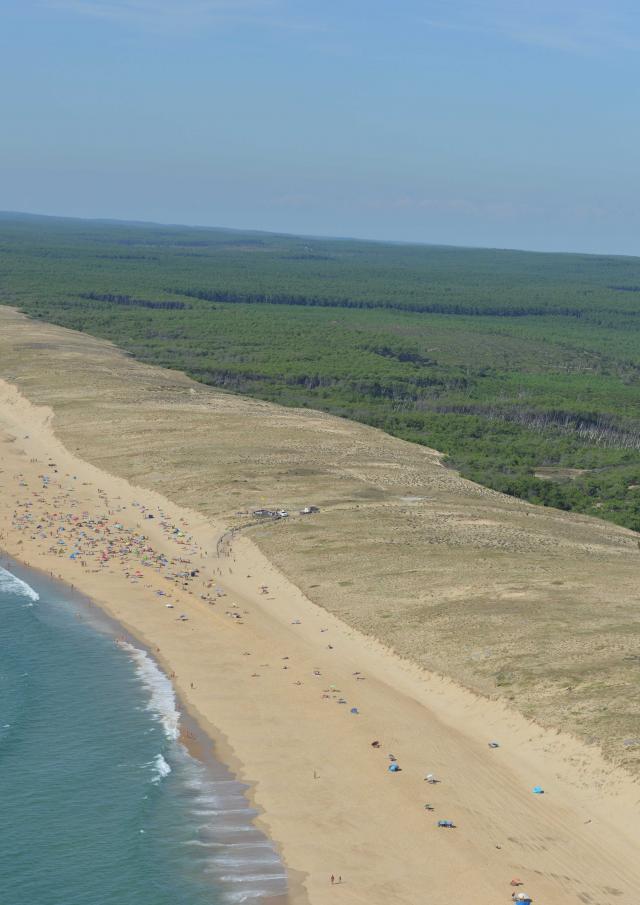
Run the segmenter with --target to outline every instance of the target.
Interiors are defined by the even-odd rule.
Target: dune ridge
[[[3,434],[1,544],[13,555],[72,580],[151,647],[174,677],[179,693],[254,787],[265,824],[280,847],[294,878],[293,895],[321,902],[338,894],[349,901],[415,901],[419,895],[438,905],[471,885],[481,905],[510,900],[509,877],[521,873],[539,902],[632,903],[637,886],[637,787],[618,766],[633,767],[633,745],[604,751],[535,725],[512,709],[577,731],[574,722],[556,705],[559,685],[542,671],[559,653],[552,631],[561,632],[574,683],[589,682],[609,664],[598,705],[591,694],[588,711],[618,703],[611,721],[625,735],[635,720],[625,664],[632,663],[637,618],[633,593],[638,553],[634,534],[609,524],[528,506],[464,481],[441,465],[437,454],[322,414],[288,410],[206,389],[177,374],[137,364],[111,345],[0,310],[0,426]],[[99,505],[96,488],[107,488],[113,514],[132,530],[140,518],[133,501],[165,510],[197,539],[202,571],[216,578],[229,596],[209,605],[187,590],[174,592],[189,621],[179,627],[161,603],[117,568],[96,576],[11,528],[12,508],[35,491],[45,458],[53,454],[61,477],[76,474],[76,484],[57,489],[89,510]],[[428,793],[437,801],[436,817],[453,817],[459,825],[454,838],[438,831],[422,808],[424,772],[430,768],[443,776],[442,787]],[[256,526],[248,512],[260,503],[298,508],[308,502],[320,505],[320,514]],[[321,698],[327,682],[360,711],[353,715],[332,696]],[[387,748],[400,757],[403,774],[389,777],[385,764]],[[239,626],[222,611],[232,599],[247,615]],[[480,699],[436,671],[504,700]],[[541,780],[550,792],[544,803],[533,800],[531,785]],[[339,891],[327,885],[331,871],[346,875]],[[144,524],[159,550],[168,538]],[[216,553],[218,539],[236,526],[221,553]],[[382,736],[384,753],[370,749],[370,739]],[[501,736],[499,752],[486,747],[493,734]]]
[[[261,505],[284,506],[294,511],[311,502],[321,508],[319,515],[251,527],[243,531],[311,600],[425,668],[451,676],[477,692],[503,698],[545,725],[562,727],[600,747],[613,762],[640,772],[640,725],[640,700],[629,692],[636,685],[640,623],[637,595],[640,555],[637,534],[607,522],[530,505],[475,485],[442,466],[437,452],[391,438],[382,432],[317,412],[284,408],[202,387],[179,373],[141,365],[105,342],[29,319],[7,307],[0,309],[0,364],[31,401],[55,408],[57,434],[70,449],[107,471],[158,492],[230,528],[253,521],[246,513]]]

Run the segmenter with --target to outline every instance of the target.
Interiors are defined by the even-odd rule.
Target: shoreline
[[[347,902],[384,901],[392,894],[407,903],[430,888],[434,905],[451,901],[463,876],[474,883],[479,905],[509,900],[508,875],[523,873],[533,897],[547,905],[578,903],[585,887],[599,894],[599,901],[627,905],[638,877],[621,866],[634,860],[633,825],[638,826],[638,785],[580,742],[535,725],[500,702],[483,699],[444,678],[424,673],[307,600],[244,536],[234,540],[229,557],[215,557],[215,527],[203,517],[77,460],[52,434],[49,414],[32,406],[16,393],[13,413],[4,408],[4,417],[14,424],[0,480],[6,496],[0,515],[9,555],[31,568],[35,560],[60,567],[63,581],[84,594],[148,649],[170,678],[181,701],[243,783],[248,783],[261,826],[276,846],[293,882],[292,901],[328,902],[328,874],[346,875],[340,894]],[[110,522],[120,521],[135,533],[141,515],[131,508],[135,501],[162,508],[174,521],[188,521],[190,536],[197,538],[204,570],[226,594],[209,605],[190,590],[171,587],[173,603],[189,616],[185,623],[177,625],[151,591],[131,582],[127,568],[102,569],[97,576],[67,558],[44,551],[44,541],[11,527],[14,502],[50,497],[54,488],[61,499],[96,510],[95,485],[109,488]],[[446,776],[444,789],[433,792],[455,816],[463,814],[454,845],[432,828],[415,799],[425,795],[422,777],[429,767]],[[368,748],[377,735],[402,758],[404,773],[391,789],[383,761]],[[359,707],[357,716],[338,706],[333,691],[320,700],[320,692],[328,681]],[[541,779],[551,793],[542,813],[531,803],[529,786]],[[556,837],[553,846],[537,849],[521,836],[523,819],[535,838]],[[40,481],[44,457],[56,455],[58,480]],[[153,544],[169,555],[176,549],[153,521]],[[501,751],[495,756],[485,750],[488,735],[501,737]],[[284,657],[291,661],[291,680],[272,670]],[[597,843],[584,835],[585,818],[598,824]],[[241,611],[241,619],[230,619],[220,611],[229,604]],[[51,506],[47,498],[36,507],[40,515]],[[385,814],[385,828],[374,826],[380,814]],[[259,593],[260,582],[270,587],[267,596]],[[251,667],[242,659],[250,646]],[[601,850],[600,865],[593,864],[596,850]],[[616,877],[623,877],[625,889],[616,887]],[[424,845],[433,857],[424,864]],[[18,439],[27,422],[30,434]],[[353,668],[367,677],[360,683]]]
[[[142,653],[171,685],[175,696],[175,704],[179,717],[179,734],[176,741],[190,757],[205,768],[210,779],[219,779],[219,772],[236,782],[246,802],[247,810],[247,821],[256,827],[270,842],[289,878],[289,874],[278,847],[270,838],[261,818],[260,808],[253,799],[251,785],[238,776],[236,769],[221,756],[214,733],[206,731],[183,700],[166,670],[146,643],[121,622],[113,618],[105,609],[64,579],[43,571],[35,565],[30,565],[0,549],[0,566],[31,587],[50,589],[63,598],[65,604],[78,609],[76,616],[89,623],[95,631],[108,637],[118,646],[127,645],[134,652]],[[289,890],[286,895],[263,895],[258,900],[268,905],[288,905],[291,899]],[[250,816],[251,809],[260,812],[255,816]],[[292,886],[288,878],[287,887]]]

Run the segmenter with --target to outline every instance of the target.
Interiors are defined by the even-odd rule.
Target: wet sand
[[[167,497],[177,506],[194,510],[213,525],[240,529],[312,602],[429,672],[443,675],[479,694],[504,700],[509,706],[552,729],[560,728],[601,749],[607,759],[640,777],[640,697],[633,692],[637,685],[638,587],[640,560],[637,534],[603,520],[533,505],[474,484],[442,465],[439,453],[365,426],[310,410],[289,409],[203,386],[180,373],[144,365],[104,341],[26,317],[0,305],[0,372],[34,404],[55,411],[55,433],[70,451],[104,471]],[[288,509],[292,517],[248,526],[252,510],[265,506]],[[297,511],[310,502],[321,510],[310,517]]]
[[[217,541],[227,527],[101,471],[73,456],[53,435],[50,410],[36,408],[5,383],[0,400],[1,461],[0,546],[21,561],[62,578],[95,601],[154,653],[192,714],[216,742],[219,754],[251,788],[264,827],[278,846],[290,872],[292,901],[398,902],[446,905],[470,891],[479,905],[510,901],[515,877],[540,905],[635,905],[640,886],[638,785],[589,747],[568,736],[540,728],[497,701],[484,700],[403,660],[309,601],[243,536],[217,551]],[[438,818],[455,821],[456,829],[437,829]],[[391,753],[402,770],[389,773]],[[432,786],[424,781],[431,772],[441,781]],[[494,737],[501,745],[495,750],[487,745]],[[344,881],[332,886],[331,873]],[[531,793],[539,783],[546,794]]]
[[[67,620],[88,625],[98,634],[106,636],[128,659],[143,689],[140,703],[146,702],[146,709],[159,724],[167,742],[152,763],[142,763],[141,770],[153,766],[152,783],[162,784],[170,773],[178,772],[177,787],[174,775],[168,795],[178,807],[178,825],[174,826],[175,838],[167,837],[168,845],[183,850],[185,867],[203,880],[202,901],[211,901],[206,895],[206,886],[223,905],[255,900],[275,905],[286,902],[286,871],[272,844],[255,824],[256,811],[246,796],[247,786],[238,781],[218,758],[211,740],[175,697],[174,689],[149,652],[89,598],[72,589],[66,584],[3,554],[0,563],[0,582],[7,586],[6,575],[14,576],[23,585],[38,607],[66,611]],[[30,875],[21,879],[31,887],[34,878]]]

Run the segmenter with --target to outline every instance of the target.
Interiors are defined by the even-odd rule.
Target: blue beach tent
[[[544,794],[544,790],[541,786],[537,785],[533,787],[533,793],[536,794],[541,795],[539,794]]]
[[[389,773],[390,772],[399,772],[400,768],[397,763],[391,763],[388,768]]]

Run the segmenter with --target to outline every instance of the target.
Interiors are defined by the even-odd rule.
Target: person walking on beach
[[[334,885],[335,881],[335,878],[333,874],[332,874],[330,878],[331,885]]]

